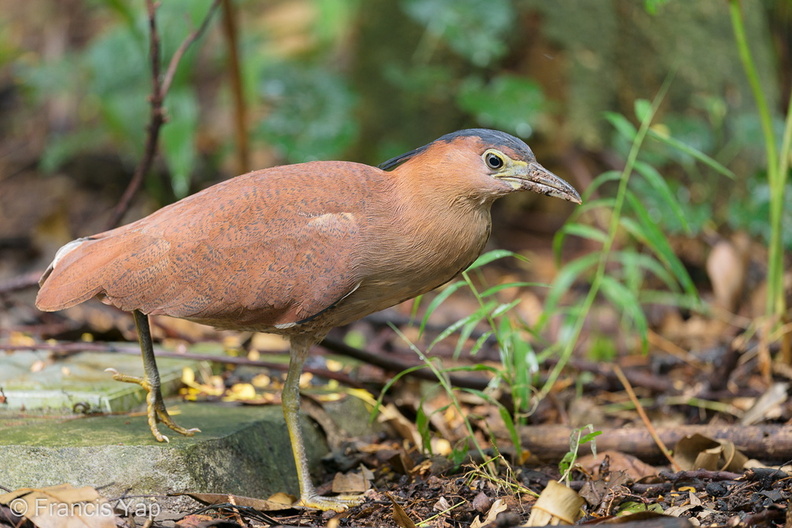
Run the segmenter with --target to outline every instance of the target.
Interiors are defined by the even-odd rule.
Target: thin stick
[[[114,209],[108,222],[106,228],[111,229],[118,226],[131,205],[132,200],[141,186],[145,176],[150,170],[157,152],[157,147],[160,130],[166,120],[163,108],[163,103],[171,84],[177,67],[187,49],[205,30],[220,0],[215,0],[204,19],[200,27],[185,39],[172,57],[165,75],[164,79],[160,79],[160,40],[156,20],[156,14],[157,4],[152,0],[146,0],[149,22],[150,63],[152,86],[152,91],[149,99],[151,108],[143,157],[137,166],[130,182],[118,203]]]
[[[180,62],[190,45],[202,35],[208,26],[209,22],[217,8],[220,0],[215,0],[208,11],[203,20],[200,27],[189,35],[181,44],[172,57],[162,82],[162,86],[161,90],[163,99],[168,92],[176,71]]]
[[[229,59],[228,63],[232,97],[234,106],[234,123],[237,160],[237,172],[241,174],[250,171],[250,160],[246,118],[247,114],[243,90],[242,75],[239,54],[238,33],[235,8],[231,0],[222,0],[223,16],[223,29],[226,40]]]
[[[675,460],[657,432],[647,415],[635,393],[629,381],[622,370],[618,365],[614,365],[613,368],[616,375],[624,387],[628,395],[635,406],[638,413],[652,438],[673,467],[675,471],[681,471],[682,469]]]

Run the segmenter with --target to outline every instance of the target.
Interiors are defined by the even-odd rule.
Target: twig
[[[1,282],[0,283],[0,294],[21,290],[36,285],[44,270],[37,270],[9,278]]]
[[[14,345],[0,344],[0,350],[10,351],[33,350],[47,350],[60,357],[70,356],[82,352],[100,352],[115,353],[125,355],[140,355],[140,349],[135,346],[121,346],[108,343],[78,343],[38,343],[30,345]],[[155,347],[155,355],[159,358],[173,358],[200,361],[208,361],[217,363],[259,367],[277,371],[284,371],[288,370],[288,364],[249,359],[244,357],[225,356],[184,352],[174,352]],[[361,383],[342,373],[321,369],[306,367],[304,371],[326,379],[333,379],[355,388],[364,388]]]
[[[156,20],[156,14],[157,4],[152,0],[146,0],[149,22],[150,63],[152,84],[152,92],[149,98],[151,108],[143,157],[137,166],[130,182],[118,203],[114,209],[108,222],[106,228],[111,229],[118,226],[131,205],[132,200],[139,190],[145,176],[150,170],[157,152],[157,147],[160,130],[166,120],[163,108],[163,103],[171,84],[178,65],[187,49],[205,30],[220,0],[215,0],[199,28],[188,36],[182,43],[172,57],[165,75],[164,79],[160,79],[160,40]]]
[[[432,381],[436,381],[438,377],[421,362],[405,362],[386,357],[381,354],[376,354],[347,345],[340,341],[326,338],[319,345],[332,352],[359,360],[391,372],[400,372],[418,366],[423,368],[412,371],[409,375],[416,378]],[[488,385],[490,380],[482,376],[466,376],[450,373],[448,377],[450,384],[456,387],[484,390]]]
[[[716,481],[735,481],[744,477],[746,474],[723,471],[716,471],[697,469],[698,470],[678,471],[675,473],[671,473],[664,471],[660,471],[658,475],[661,478],[673,482],[677,482],[681,480],[695,480],[702,479]]]
[[[234,123],[237,158],[237,171],[241,174],[250,170],[250,161],[246,117],[246,108],[242,84],[242,70],[240,64],[237,26],[234,6],[231,0],[222,0],[223,20],[223,30],[227,43],[229,58],[228,64],[231,83],[231,90],[234,107]]]
[[[161,93],[163,100],[169,90],[177,68],[183,56],[191,44],[201,36],[205,31],[211,18],[218,7],[220,0],[215,0],[208,11],[203,20],[200,27],[188,36],[181,44],[172,57],[162,82],[161,89]]]
[[[639,400],[635,394],[629,381],[626,377],[621,369],[617,364],[613,366],[615,372],[631,400],[635,406],[638,413],[656,444],[675,470],[676,471],[681,471],[681,468],[670,453],[670,451],[658,434],[654,426],[649,419]]]

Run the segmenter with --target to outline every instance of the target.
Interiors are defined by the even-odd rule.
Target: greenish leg
[[[137,310],[133,310],[133,315],[139,339],[144,369],[144,377],[139,377],[124,375],[111,368],[106,370],[114,373],[112,378],[118,381],[138,384],[146,390],[147,413],[149,428],[158,442],[168,442],[169,438],[158,431],[157,425],[159,421],[176,432],[190,437],[201,430],[196,428],[188,429],[182,427],[175,423],[168,413],[163,401],[160,379],[153,348],[148,316]]]
[[[299,390],[299,382],[302,369],[310,348],[314,343],[314,339],[308,339],[301,336],[291,337],[291,356],[286,379],[282,393],[282,402],[285,421],[290,439],[295,462],[300,490],[300,498],[299,505],[324,510],[344,511],[351,506],[357,505],[363,502],[363,497],[325,497],[318,495],[312,483],[299,422],[300,397]]]

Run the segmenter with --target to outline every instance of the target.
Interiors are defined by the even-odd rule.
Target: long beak
[[[580,195],[571,185],[536,162],[531,162],[519,167],[516,174],[507,179],[519,183],[520,190],[528,190],[545,195],[560,198],[578,204],[582,203]]]

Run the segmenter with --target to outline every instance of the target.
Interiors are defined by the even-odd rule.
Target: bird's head
[[[581,197],[571,185],[539,164],[530,148],[521,140],[504,132],[486,129],[466,129],[447,134],[428,144],[384,162],[379,167],[384,170],[391,170],[403,164],[403,169],[423,175],[430,171],[435,177],[454,179],[445,183],[461,184],[466,183],[480,188],[481,192],[490,194],[495,197],[515,191],[527,190],[581,204]]]

